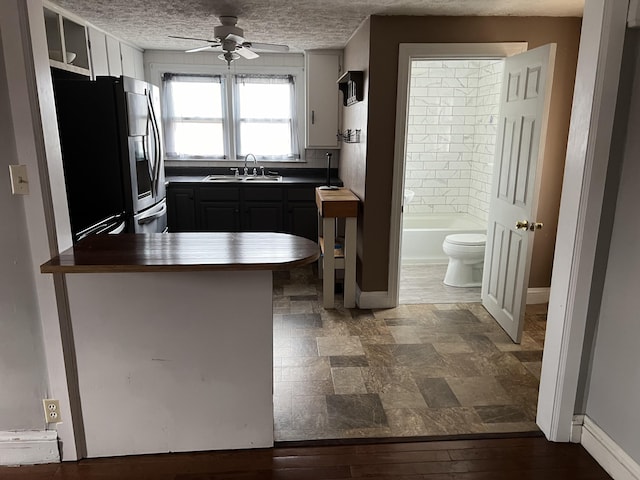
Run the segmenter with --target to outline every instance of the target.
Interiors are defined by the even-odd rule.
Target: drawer
[[[254,186],[250,187],[243,187],[243,192],[244,200],[251,201],[283,201],[283,191],[281,187],[276,187],[269,185],[268,186],[258,187]]]
[[[293,187],[287,189],[287,197],[288,201],[306,201],[315,202],[315,186],[310,186],[306,187]]]
[[[199,186],[198,193],[199,200],[228,201],[238,201],[240,198],[240,188],[236,186],[226,186],[217,185],[213,186]]]

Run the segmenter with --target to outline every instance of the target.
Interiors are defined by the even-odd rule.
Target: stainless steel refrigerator
[[[53,79],[67,195],[74,241],[78,241],[90,234],[127,232],[138,233],[160,233],[166,231],[166,198],[159,91],[156,86],[129,77],[99,77],[94,81],[70,79]]]

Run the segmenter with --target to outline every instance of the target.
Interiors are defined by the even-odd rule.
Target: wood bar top
[[[332,190],[324,190],[320,188],[316,188],[316,203],[321,216],[324,217],[337,217],[341,218],[350,217],[356,217],[358,213],[359,198],[352,192],[349,189],[343,188]]]
[[[84,239],[41,266],[41,273],[107,273],[130,272],[171,272],[249,270],[282,270],[311,263],[319,258],[318,245],[309,239],[283,233],[261,232],[183,232],[185,233],[96,235]]]

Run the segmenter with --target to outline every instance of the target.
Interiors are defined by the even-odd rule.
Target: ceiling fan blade
[[[290,48],[286,45],[282,45],[265,43],[251,42],[245,42],[242,46],[260,50],[265,50],[277,52],[288,52]]]
[[[246,40],[242,37],[238,35],[232,34],[228,34],[225,38],[225,40],[230,40],[240,45],[244,43],[245,41]]]
[[[217,40],[206,39],[200,38],[190,37],[176,36],[172,35],[168,35],[169,38],[181,39],[186,40],[191,40],[202,41],[212,43],[217,43]]]
[[[234,51],[237,53],[241,56],[247,59],[254,59],[259,57],[260,56],[256,53],[244,47],[239,47]]]
[[[185,53],[193,53],[212,49],[216,48],[220,46],[219,44],[210,44],[212,45],[208,45],[186,50]]]

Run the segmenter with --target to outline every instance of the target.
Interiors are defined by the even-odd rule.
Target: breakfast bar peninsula
[[[236,233],[204,233],[191,233],[97,235],[86,238],[41,266],[42,273],[63,273],[67,285],[83,427],[88,457],[203,450],[268,447],[273,445],[273,410],[272,387],[273,355],[272,272],[314,262],[318,257],[318,245],[308,239],[281,233],[240,232]]]

